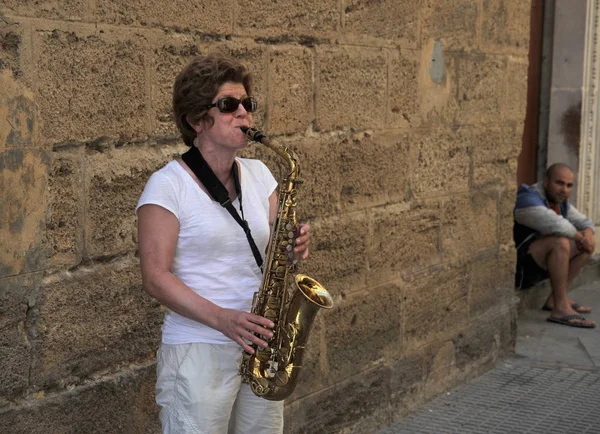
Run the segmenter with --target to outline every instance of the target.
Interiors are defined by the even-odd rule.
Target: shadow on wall
[[[561,132],[563,135],[568,148],[575,155],[579,155],[580,138],[581,130],[580,132],[581,116],[581,100],[579,103],[571,105],[563,114],[561,120]]]

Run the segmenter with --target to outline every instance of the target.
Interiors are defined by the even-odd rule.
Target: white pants
[[[274,402],[255,396],[247,384],[242,384],[238,371],[243,350],[236,344],[221,345],[198,343],[171,345],[162,344],[158,352],[157,367],[156,401],[160,408],[160,418],[164,434],[279,434],[283,432],[283,401]]]

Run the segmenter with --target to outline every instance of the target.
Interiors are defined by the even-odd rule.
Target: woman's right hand
[[[221,308],[216,317],[217,323],[215,328],[228,337],[239,344],[248,353],[253,354],[254,350],[247,342],[249,341],[259,347],[266,347],[268,343],[260,338],[260,335],[270,339],[273,335],[270,329],[274,327],[274,323],[263,317],[246,312],[225,308]]]

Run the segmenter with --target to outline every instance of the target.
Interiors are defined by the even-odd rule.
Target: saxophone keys
[[[257,350],[256,353],[256,358],[261,362],[265,363],[270,360],[271,354],[271,348],[267,348],[263,350]]]
[[[277,322],[276,321],[278,317],[278,313],[276,309],[268,308],[263,316],[273,322]]]
[[[262,396],[266,394],[269,390],[269,385],[267,380],[263,378],[258,378],[251,382],[251,388],[254,394],[258,396]]]
[[[276,281],[271,284],[271,290],[272,290],[274,294],[280,294],[280,293],[283,288],[283,282],[279,281]],[[279,298],[277,298],[277,302],[279,303],[280,302]]]
[[[278,351],[278,356],[281,361],[285,364],[287,364],[289,360],[289,357],[290,349],[285,347],[281,347]]]
[[[288,383],[289,379],[289,375],[284,371],[277,371],[275,374],[275,382],[278,387],[282,387],[284,386]]]
[[[293,247],[293,240],[284,240],[279,243],[279,247],[281,251],[291,251]]]
[[[296,327],[294,327],[294,325],[288,323],[284,328],[284,331],[287,338],[291,341],[293,341],[295,336],[296,336],[298,331]]]
[[[289,265],[290,264],[294,265],[298,263],[298,259],[296,258],[294,253],[293,252],[289,252],[287,257],[287,261]]]
[[[274,309],[279,307],[280,303],[280,298],[278,297],[269,297],[267,301],[267,304],[268,308]]]

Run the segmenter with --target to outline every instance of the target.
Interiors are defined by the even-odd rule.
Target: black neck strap
[[[193,146],[189,150],[182,155],[182,159],[206,188],[213,199],[221,204],[232,216],[245,232],[249,244],[258,266],[262,272],[263,259],[254,241],[247,221],[243,218],[242,195],[237,165],[234,161],[232,168],[232,175],[234,180],[235,188],[240,204],[241,218],[231,201],[227,189],[218,178],[203,157],[197,147]]]

